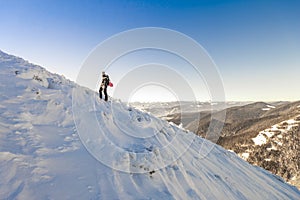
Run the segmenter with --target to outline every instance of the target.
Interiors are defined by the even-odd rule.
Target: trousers
[[[101,100],[102,98],[102,90],[104,94],[104,100],[107,101],[108,99],[107,91],[107,87],[102,88],[104,87],[100,87],[99,92],[99,96]]]

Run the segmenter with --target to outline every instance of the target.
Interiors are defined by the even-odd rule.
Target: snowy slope
[[[114,100],[108,103],[99,100],[94,92],[73,83],[56,74],[52,74],[40,67],[30,64],[23,60],[0,52],[0,187],[0,199],[300,199],[300,191],[287,184],[281,179],[260,168],[251,166],[236,155],[193,134],[143,112],[134,109]]]

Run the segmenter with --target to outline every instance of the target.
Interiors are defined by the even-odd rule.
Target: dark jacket
[[[107,74],[103,74],[105,75],[102,75],[102,80],[101,87],[107,87],[109,85],[110,79],[109,81],[109,76]]]

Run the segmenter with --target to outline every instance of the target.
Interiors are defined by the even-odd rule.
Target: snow
[[[274,106],[270,105],[266,105],[267,108],[262,108],[263,111],[268,111],[274,108],[277,108]]]
[[[274,132],[268,131],[263,131],[262,133],[265,135],[269,138],[271,138],[274,134]]]
[[[275,106],[269,105],[265,105],[269,108],[277,108]]]
[[[279,130],[278,127],[277,123],[276,125],[273,125],[270,130],[273,131],[275,131]]]
[[[281,124],[287,123],[289,125],[286,127],[286,131],[288,131],[292,129],[294,127],[298,127],[299,125],[295,119],[288,119],[290,120],[283,121]]]
[[[300,194],[299,190],[261,168],[254,167],[241,159],[235,154],[220,147],[191,133],[159,119],[149,114],[132,108],[116,100],[112,100],[108,103],[98,99],[98,95],[89,89],[81,87],[57,74],[53,74],[40,67],[29,63],[19,58],[7,55],[0,51],[0,158],[0,199],[162,199],[299,199]]]
[[[276,150],[278,149],[276,148],[273,144],[271,148],[267,148],[267,151]]]
[[[250,153],[242,153],[241,156],[244,160],[247,160],[249,157]]]
[[[286,121],[288,124],[294,124],[296,121],[294,119],[290,119]]]
[[[266,105],[267,108],[262,108],[263,111],[268,111],[274,108],[277,108],[274,106],[270,105]]]
[[[265,134],[260,133],[256,136],[258,137],[252,138],[252,141],[256,144],[254,145],[259,145],[260,146],[264,144],[266,144],[267,140],[265,136],[263,135]]]
[[[287,134],[289,130],[290,130],[295,127],[297,127],[299,126],[299,122],[300,121],[294,120],[300,116],[295,116],[294,118],[280,122],[281,123],[276,124],[271,127],[259,132],[259,134],[254,138],[252,138],[252,139],[256,146],[257,145],[261,145],[266,144],[268,139],[272,137],[276,134],[276,137],[280,139],[284,138],[283,137],[282,134]],[[279,145],[282,146],[283,143],[280,141],[275,139],[274,141]],[[272,148],[274,147],[266,149],[269,151],[273,149],[275,150],[277,148]],[[279,135],[278,133],[279,130]]]

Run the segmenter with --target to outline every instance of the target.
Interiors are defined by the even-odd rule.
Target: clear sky
[[[230,0],[226,1],[216,0],[153,0],[149,1],[135,0],[16,0],[0,0],[0,50],[22,57],[32,62],[43,66],[50,71],[65,75],[69,79],[75,80],[83,61],[94,48],[101,42],[111,36],[125,30],[142,27],[160,27],[172,29],[183,33],[194,39],[204,47],[215,62],[223,79],[227,100],[260,100],[264,101],[283,100],[300,100],[300,0]],[[134,96],[142,96],[141,90]]]

